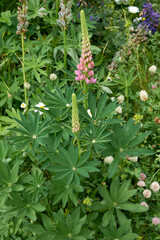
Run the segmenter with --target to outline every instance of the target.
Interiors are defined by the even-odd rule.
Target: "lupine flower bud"
[[[86,84],[92,83],[96,83],[97,79],[93,77],[94,75],[94,71],[92,70],[94,66],[94,62],[92,60],[92,56],[90,48],[90,43],[87,26],[85,16],[83,9],[80,14],[81,20],[82,41],[82,53],[80,58],[80,62],[77,66],[78,72],[76,69],[75,74],[78,76],[74,78],[76,81],[85,80],[86,82]]]
[[[77,99],[75,94],[73,92],[72,97],[72,132],[75,133],[79,131],[80,127],[79,120],[79,116],[77,103]]]

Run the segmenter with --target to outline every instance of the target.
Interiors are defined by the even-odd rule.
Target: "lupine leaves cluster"
[[[160,171],[159,130],[160,118],[159,114],[160,100],[159,87],[160,67],[159,63],[160,51],[159,36],[160,6],[158,1],[106,0],[77,1],[61,0],[19,0],[15,1],[1,0],[0,7],[0,138],[0,239],[5,240],[85,240],[89,239],[100,240],[148,240],[159,239],[160,227]]]

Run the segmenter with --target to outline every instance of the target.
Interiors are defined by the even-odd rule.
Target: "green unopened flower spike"
[[[79,131],[80,127],[79,120],[79,116],[77,103],[77,99],[75,94],[73,92],[72,97],[72,131],[73,133],[77,133]]]

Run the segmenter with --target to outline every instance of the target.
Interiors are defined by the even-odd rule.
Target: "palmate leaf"
[[[72,102],[72,94],[75,92],[74,88],[70,87],[69,88],[67,84],[65,87],[65,94],[63,94],[61,89],[58,87],[56,88],[54,92],[46,92],[45,101],[47,102],[47,106],[50,108],[54,108],[69,109],[70,106],[71,108]],[[86,93],[84,96],[82,93],[83,90],[79,90],[76,94],[78,103],[82,101],[86,98]]]
[[[104,212],[104,214],[102,218],[102,226],[106,226],[105,227],[109,224],[110,220],[113,215],[114,211],[115,211],[119,220],[120,217],[120,225],[121,224],[125,222],[126,218],[125,215],[119,210],[125,210],[133,212],[143,212],[148,211],[148,208],[140,205],[141,204],[136,204],[129,202],[130,198],[136,194],[137,190],[131,189],[133,190],[129,190],[130,181],[125,181],[120,185],[119,179],[117,176],[112,182],[110,188],[110,193],[106,188],[105,186],[101,186],[98,188],[99,192],[99,193],[103,199],[103,200],[98,202],[94,202],[92,206],[90,206],[90,210],[95,211]],[[121,220],[120,215],[122,218]]]
[[[89,177],[89,173],[99,171],[97,167],[100,163],[97,161],[88,161],[89,158],[91,154],[91,151],[86,151],[86,153],[82,155],[80,159],[78,159],[78,148],[73,146],[74,145],[70,144],[69,148],[65,149],[61,147],[59,149],[59,155],[55,156],[54,160],[57,164],[52,167],[51,170],[53,170],[55,174],[55,176],[54,181],[62,179],[66,179],[66,183],[68,186],[71,182],[77,185],[80,185],[80,181],[82,177]]]
[[[122,240],[133,240],[137,238],[138,236],[137,234],[133,233],[128,233],[128,232],[130,228],[131,222],[130,220],[126,220],[124,224],[122,225],[117,229],[118,228],[114,226],[112,222],[108,228],[104,228],[100,227],[101,232],[102,232],[107,239],[113,240],[117,239]]]
[[[50,128],[50,120],[47,119],[47,118],[43,121],[40,122],[40,116],[38,111],[34,116],[33,114],[29,112],[28,115],[28,120],[20,111],[20,114],[21,120],[17,119],[13,119],[22,127],[20,128],[15,128],[10,130],[15,131],[22,134],[19,136],[11,137],[10,140],[14,142],[20,142],[25,146],[29,144],[29,143],[33,143],[32,144],[33,153],[35,153],[39,145],[42,144],[43,146],[43,141],[48,135],[48,134],[52,132]]]
[[[90,90],[88,98],[88,108],[90,109],[92,116],[93,117],[89,117],[88,113],[87,112],[82,105],[79,109],[80,115],[81,115],[86,119],[91,122],[94,122],[94,124],[104,121],[107,123],[112,124],[116,123],[110,119],[108,123],[107,120],[106,120],[111,113],[116,109],[118,105],[116,101],[109,103],[108,105],[106,104],[107,100],[107,95],[106,93],[102,94],[102,95],[99,100],[97,104],[96,105],[96,100],[94,95],[93,94],[91,90]],[[119,120],[113,119],[119,122],[122,122]]]
[[[98,126],[93,125],[93,123],[91,123],[90,127],[87,126],[83,131],[80,137],[82,144],[82,146],[86,146],[89,149],[93,148],[97,153],[101,150],[105,148],[105,143],[110,141],[110,138],[108,136],[112,133],[104,131],[106,130],[106,126],[102,126],[102,124],[101,124]]]
[[[53,190],[52,192],[55,196],[53,200],[53,205],[57,204],[61,199],[62,201],[62,205],[64,209],[68,201],[69,198],[74,204],[76,206],[78,205],[78,201],[77,197],[75,193],[79,192],[83,192],[83,187],[79,185],[73,184],[66,185],[66,182],[63,180],[59,181],[56,181],[54,185],[54,181],[53,183]]]
[[[104,157],[109,156],[115,156],[115,157],[114,161],[110,164],[108,171],[109,178],[111,178],[116,172],[118,168],[120,158],[121,159],[123,159],[127,157],[127,155],[131,157],[143,155],[151,155],[155,153],[151,150],[147,149],[138,148],[136,146],[144,140],[147,136],[151,134],[151,132],[150,131],[142,133],[137,136],[136,136],[140,128],[140,124],[134,124],[133,120],[131,119],[125,124],[127,125],[122,126],[119,124],[114,124],[113,127],[113,134],[109,136],[110,138],[110,143],[105,143],[106,150],[103,151],[102,154]],[[133,147],[137,148],[132,149]]]

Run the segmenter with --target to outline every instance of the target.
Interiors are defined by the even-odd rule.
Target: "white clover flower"
[[[152,65],[149,69],[150,72],[152,73],[156,73],[157,67],[154,65]]]
[[[55,73],[51,73],[53,74],[50,74],[50,80],[51,80],[53,81],[57,79],[57,75]]]
[[[111,98],[112,103],[115,99],[115,97],[111,97]]]
[[[47,110],[49,110],[49,108],[45,107],[45,104],[41,102],[39,102],[39,103],[35,105],[35,107]],[[34,112],[38,112],[37,108],[36,110],[35,108]],[[44,113],[40,111],[39,110],[40,114],[41,115]]]
[[[39,9],[38,12],[38,16],[42,18],[43,16],[47,16],[48,15],[45,11],[47,10],[43,7]]]
[[[140,205],[144,206],[149,208],[148,204],[146,202],[142,202]]]
[[[151,196],[151,191],[147,189],[143,191],[143,196],[146,198],[150,198]]]
[[[24,104],[23,102],[20,106],[21,108],[25,108],[26,106],[25,102]]]
[[[137,185],[140,187],[144,187],[145,186],[145,182],[143,180],[139,180],[141,181],[138,181]]]
[[[24,85],[25,88],[29,89],[30,87],[30,83],[29,82],[25,82]]]
[[[130,28],[129,26],[129,31],[132,32],[134,31],[134,27],[132,25]]]
[[[115,111],[120,114],[122,113],[122,107],[120,106],[116,108]]]
[[[152,182],[150,186],[151,190],[154,192],[158,192],[160,190],[160,186],[158,182]]]
[[[118,103],[122,103],[124,101],[124,97],[125,96],[121,95],[117,98],[118,102]]]
[[[87,112],[90,117],[92,117],[92,115],[90,109],[88,109]]]
[[[138,13],[139,12],[139,8],[135,6],[129,6],[128,9],[129,12],[132,13]]]
[[[140,98],[142,101],[146,101],[148,99],[148,95],[146,91],[145,90],[141,90],[140,93]]]
[[[104,164],[111,164],[112,163],[114,159],[113,156],[109,156],[104,159]]]
[[[127,157],[127,159],[133,162],[137,162],[138,161],[138,157],[136,156],[134,157]]]

